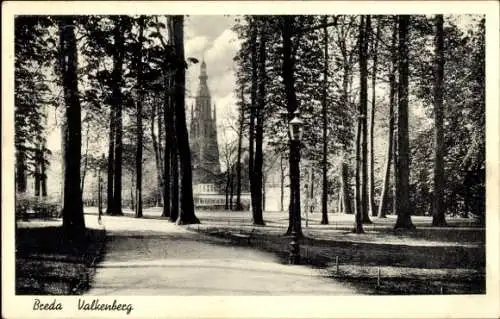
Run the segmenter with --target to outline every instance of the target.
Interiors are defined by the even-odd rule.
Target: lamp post
[[[102,188],[101,169],[105,162],[105,156],[106,155],[102,154],[101,160],[98,165],[98,219],[99,223],[101,221],[102,211]]]
[[[299,244],[300,220],[300,170],[299,166],[300,160],[300,148],[303,131],[303,121],[300,119],[298,110],[294,112],[294,118],[289,122],[290,138],[290,154],[292,161],[291,179],[292,189],[291,200],[292,218],[293,216],[292,225],[292,240],[290,244],[289,264],[300,264],[300,248]]]

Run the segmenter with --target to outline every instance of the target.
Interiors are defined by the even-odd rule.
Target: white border
[[[308,1],[252,2],[248,1],[172,2],[131,1],[57,2],[42,1],[36,2],[7,1],[2,3],[2,312],[4,318],[67,317],[86,318],[123,317],[123,313],[76,312],[78,297],[56,297],[65,304],[62,312],[32,312],[33,298],[28,296],[14,296],[14,190],[13,103],[14,81],[13,76],[14,36],[13,19],[15,14],[134,14],[138,13],[159,14],[188,14],[192,15],[211,14],[288,14],[292,13],[323,14],[433,14],[437,13],[454,14],[467,13],[486,14],[487,58],[486,76],[487,90],[486,104],[487,164],[487,294],[464,296],[411,296],[325,297],[321,296],[305,297],[138,297],[125,296],[99,297],[101,302],[112,301],[117,297],[121,303],[133,303],[134,309],[129,317],[138,318],[164,317],[257,318],[337,317],[346,318],[495,318],[500,316],[499,299],[499,188],[499,117],[499,7],[496,1],[427,1],[423,2],[379,1],[340,1],[336,2]]]

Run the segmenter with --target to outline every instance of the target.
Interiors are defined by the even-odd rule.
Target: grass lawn
[[[351,232],[354,216],[348,215],[330,214],[330,225],[320,225],[320,214],[313,214],[308,221],[308,227],[303,223],[304,238],[300,240],[301,263],[319,268],[324,275],[352,286],[366,294],[485,294],[485,229],[474,224],[472,219],[448,218],[449,228],[430,228],[431,217],[414,217],[413,220],[418,229],[411,231],[392,230],[396,218],[392,215],[385,219],[372,218],[373,224],[365,225],[365,234],[355,234]],[[250,246],[256,249],[275,253],[284,264],[288,262],[289,244],[292,238],[284,236],[288,223],[286,213],[265,213],[266,226],[252,226],[251,212],[196,212],[203,224],[188,226],[189,229],[213,236],[233,239],[234,245],[249,245],[247,241],[239,239],[238,234],[252,234]]]
[[[32,220],[18,223],[16,230],[16,294],[27,295],[77,295],[88,289],[90,281],[94,273],[94,265],[101,257],[104,245],[105,233],[103,229],[87,228],[84,239],[76,242],[67,240],[64,235],[60,226],[61,221]]]

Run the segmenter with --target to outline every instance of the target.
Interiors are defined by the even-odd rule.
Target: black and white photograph
[[[86,12],[86,2],[79,2],[81,10],[29,14],[18,9],[12,17],[8,80],[11,99],[2,103],[2,121],[11,131],[2,130],[2,198],[13,197],[7,210],[2,199],[2,239],[12,234],[8,247],[2,243],[2,268],[12,265],[11,297],[24,300],[4,317],[16,318],[16,309],[32,316],[119,317],[147,317],[138,301],[153,295],[155,308],[148,311],[154,317],[228,316],[223,307],[204,314],[176,308],[170,297],[182,298],[184,308],[194,307],[189,298],[212,297],[271,297],[288,297],[279,305],[308,308],[301,298],[321,296],[333,315],[342,298],[350,298],[351,315],[356,315],[356,298],[382,297],[485,298],[498,292],[498,231],[490,242],[491,227],[498,227],[498,197],[487,203],[498,191],[498,126],[487,134],[488,108],[498,109],[498,99],[487,99],[487,90],[498,91],[498,60],[492,64],[495,78],[487,77],[487,47],[498,44],[498,3],[483,1],[481,10],[391,12],[378,10],[343,13],[333,0],[325,11],[295,12],[273,12],[226,12],[212,3],[217,13],[189,13],[190,1],[183,3],[185,10],[169,10],[169,2],[159,2],[159,10],[142,10],[139,1],[135,10],[119,11],[124,2],[115,2],[116,12]],[[471,318],[482,313],[479,309],[466,309]],[[281,312],[260,309],[260,317]],[[490,44],[487,34],[492,25],[495,38]],[[314,317],[314,312],[300,311],[297,316]],[[261,307],[256,303],[245,305],[246,311]],[[494,138],[493,149],[487,148],[487,139]],[[498,301],[490,309],[499,311]]]

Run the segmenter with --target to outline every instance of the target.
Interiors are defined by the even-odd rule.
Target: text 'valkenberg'
[[[78,310],[89,311],[125,311],[128,316],[133,309],[132,304],[122,304],[118,303],[116,299],[114,300],[112,304],[106,303],[99,303],[99,299],[93,299],[90,303],[82,299],[78,299]]]

